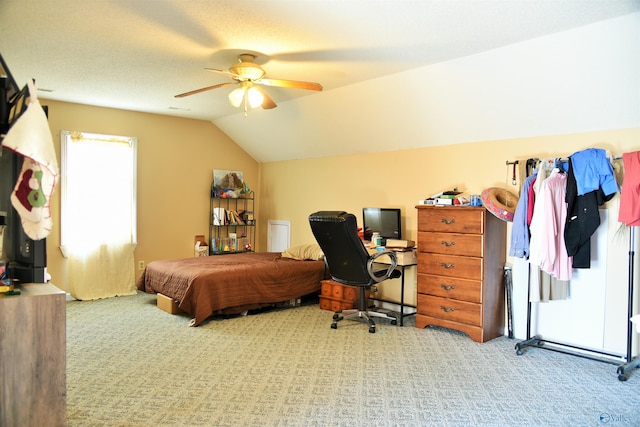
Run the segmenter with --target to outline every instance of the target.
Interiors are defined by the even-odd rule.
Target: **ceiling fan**
[[[235,108],[244,105],[244,111],[246,116],[248,105],[251,109],[260,106],[264,109],[271,109],[277,107],[276,103],[272,99],[259,85],[310,90],[322,91],[322,86],[318,83],[275,79],[265,78],[266,73],[260,66],[255,63],[255,55],[246,53],[238,56],[238,62],[231,66],[228,71],[209,68],[205,68],[206,70],[227,76],[232,78],[235,82],[222,83],[175,95],[176,99],[223,87],[233,85],[239,85],[239,87],[233,90],[229,95],[230,102]]]

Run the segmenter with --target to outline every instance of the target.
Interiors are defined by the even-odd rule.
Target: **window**
[[[133,250],[136,240],[136,138],[63,131],[61,137],[61,248],[64,256],[69,258],[69,282],[71,295],[79,299],[91,298],[79,298],[71,292],[72,288],[92,287],[97,276],[110,276],[113,281],[127,281],[134,275]],[[126,270],[125,279],[119,275]],[[116,291],[115,296],[124,294]],[[101,295],[100,298],[115,295]]]

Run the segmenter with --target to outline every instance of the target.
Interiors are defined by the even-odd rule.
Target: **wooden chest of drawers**
[[[336,311],[357,308],[359,303],[359,288],[355,286],[344,285],[332,280],[323,280],[321,283],[321,293],[319,297],[319,305],[322,310]]]
[[[485,342],[504,334],[504,302],[503,277],[506,252],[506,222],[497,218],[481,207],[449,207],[418,205],[418,262],[416,327],[422,328],[433,325],[459,330],[469,335],[475,342]]]

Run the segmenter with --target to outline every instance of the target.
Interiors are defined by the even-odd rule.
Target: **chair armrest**
[[[395,270],[397,266],[397,254],[393,251],[389,251],[385,250],[385,251],[376,252],[370,257],[367,263],[367,270],[372,280],[377,283],[381,282],[390,278],[392,274]],[[373,269],[373,265],[378,257],[382,256],[385,255],[389,256],[390,263],[384,275],[375,275]]]

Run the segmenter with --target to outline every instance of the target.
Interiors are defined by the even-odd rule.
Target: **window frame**
[[[65,229],[69,229],[67,222],[65,211],[67,203],[68,192],[67,185],[67,172],[66,174],[68,159],[67,157],[68,145],[73,139],[81,138],[105,142],[125,143],[130,147],[132,156],[132,171],[131,206],[131,239],[134,246],[137,244],[137,145],[138,141],[136,137],[93,133],[64,130],[60,132],[61,158],[61,178],[60,183],[61,187],[60,210],[60,248],[64,258],[69,257],[65,247],[67,243],[65,233]]]

